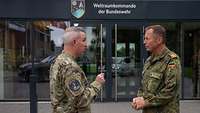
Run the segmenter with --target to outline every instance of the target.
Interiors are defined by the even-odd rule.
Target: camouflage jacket
[[[180,87],[181,67],[179,57],[173,52],[171,51],[167,48],[165,48],[161,55],[155,56],[150,56],[146,61],[143,70],[142,75],[143,73],[142,86],[138,92],[138,96],[144,97],[146,105],[143,109],[143,113],[179,113],[179,91]]]
[[[63,52],[63,53],[59,55],[51,66],[50,71],[50,94],[51,102],[53,110],[53,113],[89,113],[91,112],[90,107],[90,103],[100,90],[102,86],[101,84],[95,81],[90,84],[88,84],[87,78],[82,70],[74,60],[72,57],[67,54]]]

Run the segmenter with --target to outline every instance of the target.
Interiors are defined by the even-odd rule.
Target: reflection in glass
[[[101,57],[101,55],[105,55],[105,53],[104,48],[105,50],[104,40],[103,36],[101,32],[103,32],[103,28],[102,28],[99,26],[88,27],[90,26],[84,28],[86,32],[86,36],[87,46],[88,47],[86,53],[81,56],[78,60],[78,62],[81,67],[85,73],[89,82],[93,82],[96,77],[96,75],[102,71],[104,72],[105,70],[105,56]],[[101,95],[101,94],[96,98],[100,98],[100,96],[105,96],[104,92],[102,92],[103,94]]]
[[[184,42],[184,69],[183,67],[184,79],[184,98],[199,98],[200,96],[200,23],[198,22],[194,22],[190,23],[184,23],[183,26]]]
[[[115,87],[111,88],[113,89],[113,98],[115,98],[115,101],[126,98],[131,98],[135,96],[137,92],[137,87],[138,89],[140,79],[139,68],[140,63],[141,63],[139,59],[140,59],[140,46],[135,46],[140,44],[140,30],[136,28],[124,27],[115,25],[115,29],[114,27],[112,35],[113,33],[112,41],[113,39],[112,48],[112,70],[113,82]]]
[[[30,48],[28,46],[29,44],[27,40],[28,40],[26,34],[29,30],[26,27],[26,23],[22,21],[0,21],[0,41],[1,39],[0,46],[0,98],[1,100],[20,99],[26,99],[29,97],[28,92],[28,85],[25,83],[21,83],[19,80],[18,73],[18,69],[20,64],[26,61],[25,58],[29,56],[31,54],[27,52]]]
[[[62,36],[66,27],[69,27],[69,23],[61,21],[34,21],[33,23],[26,21],[11,21],[1,20],[0,23],[0,100],[29,100],[29,78],[32,69],[31,58],[32,57],[31,50],[31,43],[30,36],[33,35],[35,51],[34,58],[35,73],[37,74],[37,94],[39,100],[49,100],[49,68],[57,54],[61,52],[63,44],[62,41]],[[112,29],[112,74],[113,84],[111,89],[113,98],[131,98],[136,94],[140,79],[141,62],[140,58],[141,42],[140,44],[141,32],[139,28],[121,26],[117,26]],[[200,26],[200,22],[181,23],[183,24],[172,22],[161,22],[159,23],[150,23],[153,24],[160,24],[167,28],[167,46],[178,54],[184,60],[183,69],[183,76],[182,78],[183,82],[182,86],[184,98],[200,98]],[[101,71],[105,71],[105,43],[106,31],[105,27],[101,27],[100,25],[95,25],[91,26],[83,26],[86,32],[88,49],[85,54],[78,59],[78,62],[86,74],[89,81],[93,81],[96,75]],[[183,50],[184,56],[180,55]],[[105,92],[103,92],[103,96],[105,97]],[[184,48],[180,48],[182,44]]]

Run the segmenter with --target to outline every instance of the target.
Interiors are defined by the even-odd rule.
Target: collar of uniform
[[[68,53],[63,51],[62,50],[62,55],[63,53],[64,57],[69,58],[73,60],[75,60],[75,57],[74,57]]]
[[[165,56],[166,56],[166,55],[169,51],[170,50],[166,47],[165,47],[160,54],[156,55],[152,55],[151,58],[151,60],[149,61],[154,62],[161,59]]]

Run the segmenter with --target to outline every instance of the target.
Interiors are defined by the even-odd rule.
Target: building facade
[[[140,85],[142,67],[144,62],[148,55],[143,46],[144,28],[149,25],[156,24],[163,25],[167,30],[167,46],[174,51],[180,56],[183,70],[182,75],[180,95],[181,93],[181,99],[200,99],[200,14],[196,13],[200,8],[200,1],[178,0],[168,0],[164,1],[158,0],[153,1],[149,0],[91,0],[91,2],[84,0],[66,0],[62,2],[51,0],[48,3],[35,0],[34,4],[26,3],[16,3],[10,11],[6,13],[1,10],[0,31],[0,101],[21,101],[28,100],[32,97],[37,97],[38,100],[49,100],[49,67],[51,63],[62,48],[62,35],[64,31],[63,20],[67,26],[81,26],[86,30],[88,49],[86,53],[77,60],[91,82],[99,72],[105,72],[106,76],[106,83],[102,91],[96,100],[103,101],[129,101],[135,96]],[[0,7],[5,9],[13,4],[8,4],[2,1]],[[42,5],[33,5],[38,4],[49,4],[46,8],[42,10]],[[28,10],[24,8],[26,5],[32,7]],[[13,13],[15,9],[17,13]],[[16,9],[20,7],[22,9]]]

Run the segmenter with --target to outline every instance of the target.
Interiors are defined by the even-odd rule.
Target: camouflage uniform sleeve
[[[146,107],[153,106],[157,106],[164,105],[169,102],[172,101],[173,98],[176,97],[179,92],[178,89],[179,89],[180,79],[181,69],[180,62],[178,58],[175,58],[171,60],[167,66],[164,77],[164,84],[165,84],[164,86],[156,95],[149,93],[146,95],[144,95],[144,98],[146,103]]]
[[[83,95],[81,95],[77,98],[79,98],[78,101],[79,99],[78,106],[81,110],[83,107],[83,109],[88,107],[89,105],[96,96],[100,90],[102,86],[101,84],[96,81],[95,81],[88,87],[86,87],[82,94]]]
[[[82,81],[82,73],[80,72],[75,68],[70,68],[66,73],[68,77],[66,77],[64,82],[65,84],[65,91],[66,95],[69,95],[71,101],[77,103],[75,103],[79,110],[80,109],[87,109],[89,106],[94,97],[95,97],[100,90],[102,86],[101,84],[96,81],[95,81],[89,85],[90,86],[85,85],[84,81]]]
[[[137,96],[138,97],[142,97],[143,95],[143,91],[141,87],[138,89]]]

